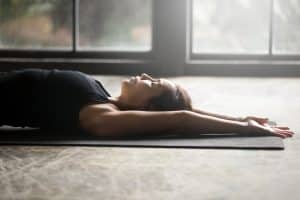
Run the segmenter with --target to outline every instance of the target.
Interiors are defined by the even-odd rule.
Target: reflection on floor
[[[128,148],[64,147],[12,146],[0,146],[0,199],[123,199],[212,199],[283,199],[287,197],[294,199],[300,198],[299,186],[300,182],[300,145],[299,136],[298,135],[284,141],[286,149],[282,151],[224,150]],[[170,79],[186,87],[194,100],[194,105],[210,111],[240,116],[251,115],[266,116],[280,124],[287,125],[296,132],[300,132],[300,79],[294,78],[242,78],[192,77],[179,77]],[[114,76],[96,76],[113,95],[117,95],[120,91],[119,85],[124,77]]]

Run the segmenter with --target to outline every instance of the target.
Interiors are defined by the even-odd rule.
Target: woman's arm
[[[201,119],[202,123],[197,122],[196,118],[192,115],[198,115],[193,112],[189,111],[186,120],[187,127],[191,127],[193,129],[194,126],[201,125],[201,130],[205,130],[209,133],[227,133],[248,134],[246,135],[255,134],[264,135],[277,136],[282,138],[291,137],[293,136],[294,132],[289,129],[288,127],[284,126],[272,126],[266,123],[261,123],[262,121],[256,119],[264,119],[250,116],[245,118],[246,121],[241,122],[239,121],[235,121],[224,119],[217,118],[210,116],[206,116],[206,119]],[[212,124],[211,121],[216,121]]]
[[[237,117],[221,114],[214,113],[202,110],[195,108],[194,107],[192,111],[199,114],[215,117],[222,119],[231,120],[235,121],[246,122],[250,120],[253,120],[257,122],[262,125],[268,122],[268,118],[264,117],[251,116],[241,117]]]
[[[100,136],[116,136],[139,135],[159,135],[168,133],[185,134],[196,134],[219,133],[234,133],[243,134],[251,132],[251,127],[248,122],[240,122],[231,120],[227,120],[209,116],[203,115],[189,111],[166,111],[160,112],[138,111],[119,111],[99,104],[91,106],[82,113],[81,118],[81,124],[84,129],[93,134]],[[262,129],[261,133],[272,133],[268,130]],[[260,126],[256,129],[252,129],[258,132],[261,128]]]
[[[109,105],[105,104],[96,104],[87,107],[81,111],[80,116],[80,123],[82,128],[93,134],[100,136],[112,136],[135,135],[145,135],[158,134],[161,132],[169,132],[180,128],[179,124],[182,116],[181,111],[160,112],[132,111],[121,111],[116,109]]]
[[[223,120],[216,118],[185,111],[166,111],[160,112],[138,111],[109,111],[103,112],[99,110],[98,114],[95,110],[87,119],[91,122],[85,128],[93,134],[101,136],[114,136],[137,135],[148,135],[172,133],[180,134],[207,133],[243,133],[247,132],[247,123],[227,120]]]
[[[237,121],[244,121],[244,118],[242,117],[237,117],[221,114],[214,113],[203,110],[201,110],[197,108],[193,108],[193,110],[192,111],[199,114],[215,117],[222,119]]]

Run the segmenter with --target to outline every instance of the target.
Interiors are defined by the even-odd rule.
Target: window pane
[[[268,53],[269,23],[269,12],[270,0],[193,0],[193,35],[192,39],[193,43],[192,49],[194,53]]]
[[[79,13],[79,48],[86,50],[111,50],[115,51],[130,50],[151,50],[151,0],[80,0]]]
[[[273,42],[273,53],[300,53],[300,0],[274,0],[274,28],[273,35],[274,33]]]
[[[70,49],[72,40],[72,1],[68,0],[13,0],[0,0],[0,48],[12,48],[16,49],[23,48],[33,49],[66,48]]]

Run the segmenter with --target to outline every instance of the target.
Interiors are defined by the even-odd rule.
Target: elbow
[[[180,130],[181,130],[185,133],[189,131],[194,131],[195,126],[194,128],[193,122],[195,118],[198,114],[197,114],[193,112],[188,110],[185,110],[180,113],[180,117],[179,117],[181,121],[182,122],[178,124],[181,124]]]
[[[123,134],[121,128],[121,127],[115,125],[112,120],[110,115],[101,115],[101,118],[92,116],[92,117],[81,122],[81,128],[87,132],[89,134],[94,136],[105,137],[109,137],[120,136]]]
[[[113,137],[122,135],[122,131],[116,126],[112,126],[108,124],[102,123],[92,123],[84,126],[81,128],[89,134],[94,136],[105,137]]]
[[[186,110],[182,110],[178,112],[174,115],[175,119],[174,122],[172,126],[175,129],[171,131],[175,131],[181,133],[185,133],[188,129],[187,130],[188,126],[188,125],[187,121],[191,112],[191,111]]]
[[[183,111],[179,113],[181,120],[184,121],[188,120],[189,116],[193,114],[193,112],[188,110],[183,110]]]

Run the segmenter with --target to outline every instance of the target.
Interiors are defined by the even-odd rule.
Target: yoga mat
[[[153,136],[112,138],[101,138],[93,136],[88,136],[71,135],[63,133],[54,133],[42,131],[38,129],[24,129],[8,127],[0,127],[0,145],[47,145],[70,146],[101,146],[114,147],[112,146],[121,147],[149,147],[172,148],[197,148],[230,149],[269,149],[280,150],[284,149],[283,139],[275,136],[247,135],[242,136],[233,133],[231,134],[201,134],[193,135],[189,134],[184,136],[180,135]]]

